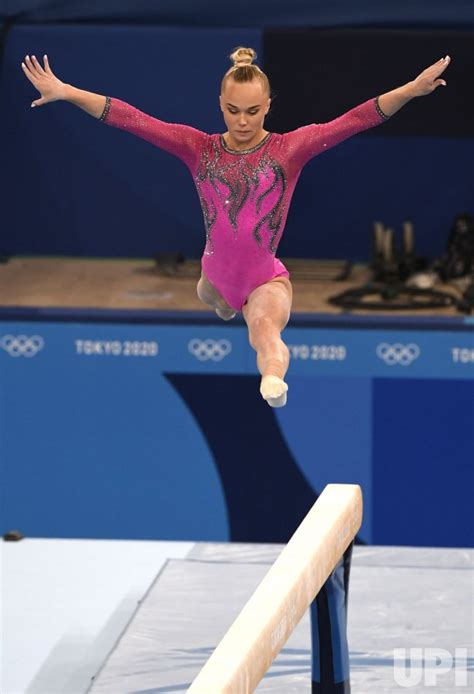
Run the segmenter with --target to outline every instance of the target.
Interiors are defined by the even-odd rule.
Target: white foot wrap
[[[272,375],[262,377],[260,391],[262,396],[268,403],[272,407],[281,407],[286,406],[288,385],[280,378]]]
[[[217,315],[222,319],[226,321],[230,320],[235,317],[236,313],[236,312],[231,309],[222,309],[216,308],[218,309],[215,309]]]

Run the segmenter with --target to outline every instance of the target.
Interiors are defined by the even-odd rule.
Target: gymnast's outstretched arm
[[[35,57],[26,56],[22,66],[25,75],[40,93],[42,97],[32,102],[31,107],[42,106],[53,101],[62,100],[72,103],[106,124],[126,131],[149,142],[158,147],[165,150],[181,159],[193,171],[197,164],[200,152],[206,138],[206,134],[188,125],[169,123],[150,116],[131,105],[118,99],[82,90],[63,82],[52,72],[47,55],[44,55],[44,68]]]
[[[427,95],[441,85],[446,85],[445,81],[439,77],[449,64],[451,58],[447,56],[426,69],[415,79],[398,88],[370,99],[332,120],[324,123],[315,123],[301,127],[284,135],[286,146],[291,153],[292,160],[296,168],[302,167],[313,157],[331,148],[352,136],[362,131],[376,126],[382,123],[394,114],[414,97]]]

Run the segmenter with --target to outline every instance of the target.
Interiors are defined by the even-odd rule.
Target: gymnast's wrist
[[[75,88],[71,85],[66,83],[64,85],[62,100],[70,102],[73,102],[74,98],[74,92]]]
[[[72,104],[79,107],[91,115],[98,119],[104,114],[104,110],[107,104],[107,97],[103,95],[98,94],[77,88],[67,83],[65,86],[63,99]]]
[[[418,96],[415,89],[414,83],[415,82],[411,81],[404,85],[399,89],[401,89],[404,96],[407,100],[409,100]]]

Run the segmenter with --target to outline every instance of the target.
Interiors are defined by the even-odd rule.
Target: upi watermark
[[[454,653],[442,648],[398,648],[393,650],[394,656],[393,660],[394,666],[393,674],[395,682],[401,687],[408,688],[416,686],[423,682],[426,687],[435,687],[443,683],[442,678],[446,680],[448,674],[451,682],[454,674],[454,686],[461,687],[467,687],[468,661],[467,648],[455,648]]]

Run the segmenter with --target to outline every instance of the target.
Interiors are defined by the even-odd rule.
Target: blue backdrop
[[[188,123],[207,132],[222,132],[225,128],[218,105],[219,82],[229,64],[227,56],[234,46],[242,44],[254,46],[264,67],[262,34],[259,30],[110,25],[32,25],[14,25],[7,35],[0,71],[0,130],[2,209],[0,252],[11,254],[146,257],[157,251],[182,251],[186,257],[200,257],[204,243],[204,224],[195,187],[185,166],[168,154],[128,134],[105,126],[76,107],[60,102],[32,110],[29,103],[38,96],[19,65],[26,54],[49,55],[51,65],[61,79],[83,89],[118,97],[163,120]],[[399,231],[405,218],[414,222],[419,252],[432,258],[441,255],[455,214],[471,210],[474,193],[474,139],[467,137],[388,136],[388,123],[354,137],[311,161],[303,172],[295,193],[280,251],[282,256],[366,259],[370,252],[372,221],[380,220]],[[394,83],[364,81],[353,93],[354,105],[413,78],[415,65],[402,61]],[[452,68],[461,86],[472,72],[466,63],[459,73],[454,54]],[[344,76],[336,72],[325,81],[343,90]],[[436,98],[449,99],[449,91],[434,97],[430,120],[436,119]],[[418,57],[421,65],[430,64],[433,50]],[[274,107],[276,114],[286,95],[278,93]],[[415,102],[408,107],[415,113],[420,103]],[[318,99],[317,83],[310,92]],[[332,100],[330,92],[323,92],[323,99]],[[341,114],[332,110],[330,118]]]
[[[474,442],[474,341],[471,320],[445,319],[439,326],[422,320],[384,323],[369,320],[292,322],[284,334],[291,352],[288,405],[274,411],[261,399],[255,358],[242,323],[220,325],[193,321],[168,324],[152,313],[148,324],[120,322],[90,323],[73,317],[73,322],[4,321],[0,326],[0,456],[3,478],[0,532],[19,527],[26,535],[52,537],[152,538],[286,542],[324,486],[331,482],[361,483],[364,494],[364,522],[359,539],[380,544],[467,546],[473,544],[472,505]]]

